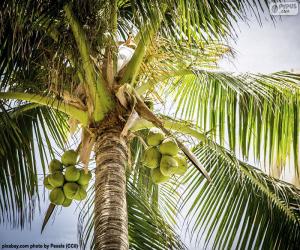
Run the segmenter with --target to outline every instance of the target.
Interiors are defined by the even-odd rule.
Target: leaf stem
[[[75,107],[69,104],[67,104],[63,102],[49,97],[37,95],[35,94],[16,92],[0,92],[0,99],[13,99],[25,101],[42,105],[50,107],[54,109],[56,109],[66,114],[82,123],[83,126],[86,126],[88,123],[88,117],[87,112],[86,112]]]
[[[120,82],[122,84],[128,83],[134,86],[135,86],[135,81],[142,65],[142,62],[145,55],[150,44],[151,40],[156,34],[161,25],[162,19],[161,17],[157,17],[157,21],[153,24],[148,23],[138,34],[137,36],[139,41],[138,40],[138,45],[130,61],[126,67],[124,74]],[[160,13],[164,14],[168,6],[164,6],[164,9]]]
[[[160,119],[163,123],[163,125],[165,128],[180,132],[194,137],[195,138],[201,141],[206,141],[206,136],[202,133],[197,130],[198,129],[193,128],[187,124],[183,124],[183,122],[166,119],[164,119],[160,117]],[[152,123],[144,119],[141,119],[137,120],[130,130],[134,132],[135,131],[136,131],[147,128],[155,127]]]
[[[85,79],[88,86],[89,93],[88,94],[88,98],[92,100],[92,104],[89,104],[89,113],[92,113],[95,120],[97,122],[101,121],[109,110],[111,110],[113,103],[111,96],[107,88],[106,83],[100,71],[96,76],[92,62],[90,58],[90,49],[85,35],[83,29],[80,24],[73,12],[72,8],[70,4],[66,4],[64,7],[64,10],[74,36],[79,52],[81,56],[83,65],[83,69],[85,73]]]

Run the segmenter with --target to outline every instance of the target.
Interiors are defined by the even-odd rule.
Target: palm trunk
[[[124,250],[129,248],[128,237],[128,221],[126,195],[126,167],[128,155],[126,142],[120,135],[121,129],[117,127],[107,129],[102,133],[98,135],[95,146],[96,160],[95,200],[95,249],[99,250],[120,249]]]

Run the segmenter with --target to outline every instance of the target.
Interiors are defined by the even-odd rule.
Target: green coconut
[[[143,162],[144,165],[149,168],[155,168],[159,167],[161,156],[161,155],[157,148],[155,147],[151,147],[147,149],[146,149],[144,153]]]
[[[152,146],[156,146],[158,145],[164,140],[165,136],[163,132],[158,128],[151,128],[149,131],[147,138],[147,141],[148,145]]]
[[[54,188],[49,182],[48,178],[50,177],[48,176],[46,176],[43,181],[43,183],[45,187],[46,188],[50,190],[53,190]]]
[[[168,138],[164,140],[159,147],[159,150],[161,154],[166,155],[174,156],[178,154],[179,149],[177,144],[175,140],[172,138]]]
[[[66,167],[65,176],[66,181],[71,182],[75,182],[79,180],[80,176],[80,170],[74,166],[71,166],[67,168]]]
[[[71,205],[72,201],[72,199],[65,198],[65,199],[62,205],[64,207],[69,207]]]
[[[51,174],[52,173],[57,172],[57,171],[61,171],[63,170],[63,166],[61,162],[59,160],[55,159],[51,160],[51,161],[48,167]]]
[[[69,150],[64,152],[61,158],[61,163],[62,161],[63,165],[67,166],[71,166],[76,164],[77,163],[77,159],[78,155],[76,151],[72,150]]]
[[[67,183],[63,186],[63,190],[65,195],[68,199],[73,199],[79,189],[80,186],[76,183],[72,182],[74,183],[69,182],[71,183]]]
[[[79,184],[83,186],[86,185],[88,185],[90,180],[91,180],[92,176],[91,170],[90,172],[89,170],[86,174],[84,170],[83,170],[84,169],[80,170],[80,176],[77,182]]]
[[[180,175],[184,175],[188,168],[188,166],[187,162],[186,157],[185,157],[182,155],[178,155],[174,157],[178,163],[178,168],[175,169],[175,174]]]
[[[87,195],[87,193],[85,189],[83,187],[79,186],[79,188],[77,192],[73,198],[74,199],[80,201],[85,199]]]
[[[166,176],[170,176],[175,173],[175,172],[178,167],[178,163],[174,157],[166,155],[163,155],[160,164],[160,170],[162,174]]]
[[[48,180],[49,184],[53,186],[54,187],[62,187],[64,183],[65,179],[63,174],[60,172],[55,172],[53,173],[48,176]]]
[[[162,183],[168,181],[170,177],[168,176],[163,175],[160,170],[159,168],[154,168],[156,169],[151,169],[151,175],[152,181],[156,184]]]
[[[63,190],[60,188],[55,188],[50,192],[49,196],[50,202],[56,205],[61,205],[63,204],[65,200],[65,196]]]

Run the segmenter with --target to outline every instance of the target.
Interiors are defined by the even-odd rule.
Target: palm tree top
[[[39,190],[37,158],[45,175],[48,160],[56,155],[53,144],[62,150],[68,148],[70,133],[81,133],[82,140],[78,148],[82,164],[87,167],[95,140],[110,127],[123,126],[122,136],[127,140],[131,157],[127,180],[127,193],[129,228],[129,239],[133,249],[142,249],[145,243],[151,249],[185,248],[175,231],[177,211],[188,211],[186,219],[190,225],[190,229],[197,241],[205,231],[207,245],[211,243],[217,248],[233,247],[235,239],[239,239],[237,247],[244,249],[252,244],[275,248],[287,244],[292,248],[299,237],[299,188],[277,179],[289,161],[293,161],[295,178],[299,180],[299,116],[300,74],[282,71],[267,75],[261,74],[220,72],[217,62],[223,57],[235,54],[226,42],[233,37],[237,20],[247,20],[246,14],[253,13],[259,18],[269,1],[235,1],[179,0],[150,1],[130,0],[28,1],[4,0],[0,12],[0,166],[0,204],[1,222],[10,222],[15,226],[24,226],[30,219]],[[176,137],[181,148],[191,161],[188,174],[182,178],[173,178],[170,182],[157,186],[151,181],[150,172],[140,164],[145,147],[144,139],[148,129],[154,126],[161,127],[167,135]],[[87,209],[82,209],[80,220],[83,224],[80,233],[83,246],[90,239],[94,221]],[[118,68],[119,44],[129,47],[130,56]],[[271,175],[265,173],[247,164],[247,159],[252,155]],[[86,208],[91,207],[95,197],[92,191],[86,202]],[[150,109],[145,105],[147,97],[154,102],[154,109]],[[172,106],[171,114],[158,107]],[[208,179],[212,178],[212,184],[206,181],[199,171]],[[238,234],[239,226],[243,230]]]

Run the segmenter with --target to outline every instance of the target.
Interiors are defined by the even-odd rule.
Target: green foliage
[[[215,249],[251,249],[255,248],[270,249],[293,249],[297,248],[300,236],[300,214],[299,210],[300,200],[300,190],[292,185],[268,176],[260,170],[238,160],[228,151],[217,145],[211,146],[200,144],[195,149],[195,153],[200,161],[209,170],[214,182],[212,186],[201,176],[197,174],[195,169],[190,169],[189,173],[184,178],[183,182],[186,187],[183,200],[182,209],[187,209],[188,213],[187,222],[194,238],[198,242],[203,238],[206,247],[209,246]],[[196,194],[195,190],[200,190]]]
[[[169,193],[169,197],[174,197],[180,207],[181,214],[185,217],[185,228],[199,247],[222,249],[234,248],[243,249],[261,245],[265,249],[281,248],[294,249],[299,239],[300,214],[299,210],[300,200],[300,190],[292,185],[266,175],[260,170],[238,160],[234,154],[214,142],[214,138],[204,133],[197,127],[188,122],[173,120],[165,117],[161,117],[165,125],[178,133],[185,132],[185,139],[190,143],[194,143],[187,135],[192,136],[196,139],[194,151],[199,161],[210,173],[213,183],[208,183],[204,177],[191,165],[188,172],[176,182],[181,199]],[[136,181],[145,187],[150,196],[153,192],[149,183],[140,177]],[[164,198],[164,193],[159,191],[157,200]],[[178,211],[178,206],[169,202],[173,210]],[[171,218],[177,218],[177,214],[170,213]],[[199,145],[196,140],[202,141]]]
[[[133,181],[130,176],[127,180],[127,195],[128,217],[130,249],[182,249],[186,249],[179,237],[168,223],[164,219],[159,209],[155,206],[149,203],[148,198],[148,193],[145,193],[144,190],[140,190],[137,186],[133,184]],[[82,248],[89,248],[93,249],[93,209],[94,191],[93,193],[94,186],[92,186],[87,199],[81,211],[79,218],[79,239]]]
[[[174,40],[193,42],[197,44],[203,43],[208,39],[212,38],[216,39],[225,36],[230,36],[235,28],[234,23],[240,18],[246,21],[245,12],[249,11],[256,14],[267,4],[267,1],[217,1],[195,0],[190,1],[186,0],[171,0],[137,1],[139,0],[127,1],[119,1],[120,18],[122,30],[126,30],[127,24],[131,21],[138,29],[143,28],[146,23],[150,23],[152,27],[156,25],[158,21],[158,16],[163,16],[163,21],[160,30],[161,34],[168,39],[174,38]]]
[[[209,185],[191,165],[185,177],[172,176],[166,183],[157,186],[151,177],[151,170],[142,166],[141,161],[145,149],[141,139],[146,137],[145,131],[136,132],[137,137],[130,141],[132,164],[128,167],[127,192],[130,247],[134,249],[181,249],[186,248],[176,233],[179,205],[188,210],[189,228],[198,241],[205,236],[205,246],[223,249],[232,248],[295,249],[299,240],[299,191],[296,187],[273,178],[237,159],[234,154],[240,152],[246,161],[252,149],[256,158],[272,172],[285,168],[287,157],[293,157],[295,174],[299,177],[299,75],[283,72],[267,75],[237,75],[215,71],[219,58],[233,51],[221,42],[232,36],[237,19],[246,19],[245,13],[252,12],[259,17],[259,11],[265,8],[267,1],[156,0],[152,1],[126,0],[117,1],[117,6],[106,0],[52,1],[12,1],[4,0],[0,12],[0,92],[26,93],[28,102],[33,94],[44,98],[43,106],[1,99],[0,127],[0,223],[9,222],[14,226],[23,226],[32,219],[38,188],[37,162],[40,162],[44,173],[50,155],[54,158],[53,143],[64,149],[67,133],[66,116],[55,110],[69,102],[73,111],[96,117],[97,121],[104,117],[104,112],[113,106],[107,105],[109,98],[103,83],[115,69],[107,62],[107,58],[116,58],[116,37],[127,38],[129,31],[137,32],[135,39],[138,47],[122,81],[131,81],[143,98],[151,95],[157,102],[163,100],[166,93],[172,98],[172,104],[176,111],[173,118],[186,120],[168,128],[177,131],[190,147],[195,142],[189,137],[183,137],[181,133],[189,134],[202,141],[195,149],[196,156],[212,175],[213,184]],[[93,226],[93,187],[79,218],[80,245],[84,247],[92,240]],[[81,200],[87,196],[86,187],[80,187],[75,183],[66,183],[62,189],[51,190],[51,201],[69,207],[71,199]],[[68,166],[77,163],[77,154],[62,161]],[[227,139],[232,153],[223,149]],[[163,152],[176,155],[168,146]],[[45,177],[45,186],[50,188]],[[61,193],[68,197],[64,200]],[[64,112],[72,116],[72,112]]]
[[[35,206],[35,200],[38,194],[38,179],[37,164],[41,164],[43,171],[47,168],[47,161],[49,154],[54,155],[52,148],[51,141],[55,141],[59,145],[63,145],[66,139],[65,135],[67,126],[65,117],[61,114],[44,107],[39,107],[29,104],[18,104],[20,105],[5,106],[1,105],[0,120],[0,135],[1,139],[0,148],[0,175],[1,179],[0,184],[0,205],[1,223],[8,222],[12,225],[22,227],[26,224],[31,222],[32,216]],[[27,204],[26,208],[23,204]]]
[[[250,150],[252,150],[254,158],[263,163],[262,166],[268,166],[269,172],[275,173],[279,170],[283,169],[287,162],[288,156],[294,158],[294,171],[296,176],[299,177],[299,167],[298,163],[299,155],[299,124],[298,120],[299,114],[296,103],[298,103],[300,98],[299,75],[286,72],[281,72],[268,75],[237,75],[226,73],[194,70],[170,79],[173,84],[166,85],[166,87],[172,95],[176,111],[175,116],[182,119],[194,121],[196,125],[205,131],[209,131],[213,138],[222,145],[225,145],[225,138],[228,138],[230,149],[235,152],[241,152],[243,159],[248,159]]]

